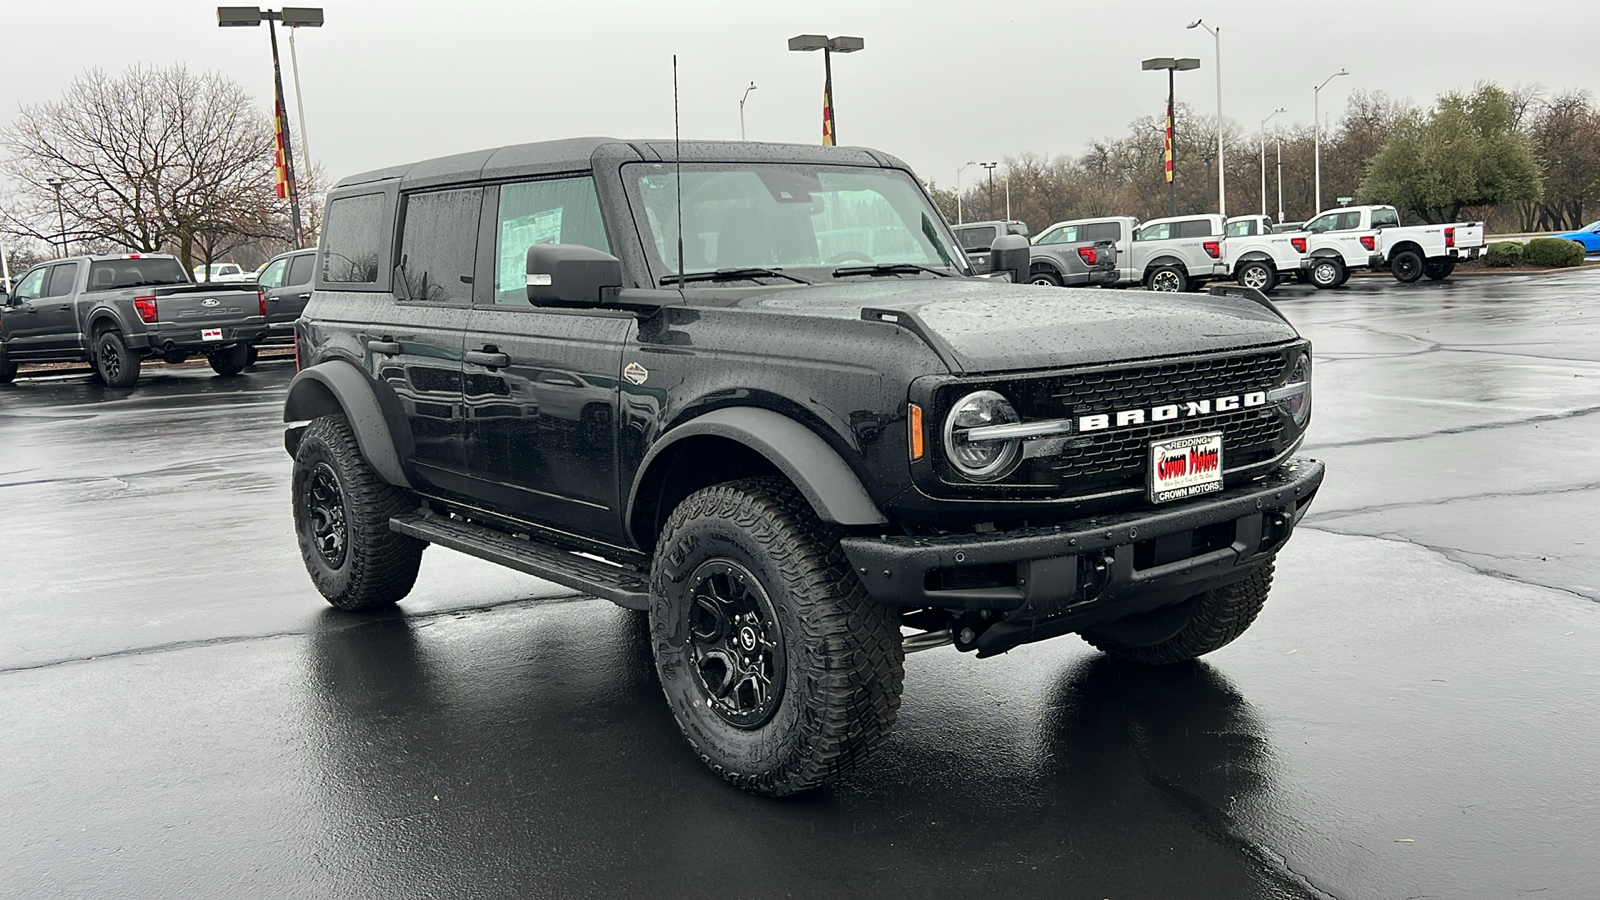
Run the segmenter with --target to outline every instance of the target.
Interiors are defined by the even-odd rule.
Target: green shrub
[[[1584,249],[1576,243],[1568,240],[1551,238],[1536,238],[1529,241],[1523,250],[1523,260],[1526,264],[1545,267],[1572,267],[1582,265],[1585,257]]]
[[[1484,257],[1484,264],[1489,267],[1509,267],[1518,265],[1523,261],[1524,247],[1521,243],[1510,241],[1492,243],[1488,245]]]

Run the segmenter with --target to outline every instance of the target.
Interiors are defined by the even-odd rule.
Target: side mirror
[[[529,247],[526,258],[527,294],[530,304],[537,306],[566,307],[593,307],[602,304],[605,290],[619,290],[623,284],[621,261],[614,256],[586,246],[573,244],[536,244]]]
[[[1003,235],[995,239],[991,248],[990,259],[990,271],[994,274],[1010,272],[1013,283],[1025,283],[1031,269],[1031,248],[1026,238],[1016,235]]]

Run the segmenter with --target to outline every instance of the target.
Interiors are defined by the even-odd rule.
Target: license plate
[[[1152,442],[1150,446],[1149,495],[1152,502],[1159,503],[1182,499],[1223,490],[1222,432],[1213,432]]]
[[[207,341],[219,341],[223,340],[223,333],[221,329],[203,329],[201,333],[202,340]]]

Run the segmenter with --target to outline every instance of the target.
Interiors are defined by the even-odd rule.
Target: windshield
[[[187,284],[189,280],[178,261],[171,258],[135,258],[92,262],[87,291],[99,291],[141,286]]]
[[[954,249],[942,219],[913,179],[900,170],[797,164],[692,164],[682,167],[683,273],[689,274],[741,269],[780,269],[813,280],[851,276],[840,268],[899,264],[959,272],[966,270],[960,251]],[[676,165],[635,163],[623,168],[635,217],[658,280],[679,273]],[[752,272],[749,281],[784,280],[780,277]],[[911,268],[900,277],[930,277]]]

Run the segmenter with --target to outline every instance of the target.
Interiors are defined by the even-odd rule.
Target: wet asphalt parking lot
[[[634,613],[435,547],[399,613],[357,617],[328,610],[305,576],[291,531],[279,405],[293,365],[267,363],[232,381],[201,368],[152,369],[132,391],[110,391],[83,377],[22,380],[0,392],[0,895],[23,897],[715,897],[1576,898],[1600,896],[1600,271],[1533,277],[1469,277],[1412,286],[1364,278],[1335,293],[1288,286],[1275,298],[1316,347],[1316,411],[1306,453],[1329,462],[1327,485],[1280,561],[1276,589],[1260,619],[1239,641],[1195,664],[1149,671],[1112,664],[1072,636],[980,661],[946,647],[908,657],[904,704],[894,736],[866,766],[826,788],[785,802],[748,797],[721,782],[686,749],[662,699]]]

